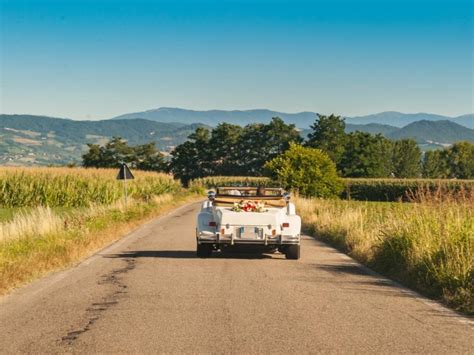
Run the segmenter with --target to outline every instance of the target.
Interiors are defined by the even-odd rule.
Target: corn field
[[[255,187],[260,185],[269,187],[276,186],[277,183],[268,178],[264,177],[230,176],[208,176],[210,177],[198,178],[190,181],[189,187],[195,187],[212,188],[220,186],[232,185],[237,186],[248,186]]]
[[[116,180],[117,170],[113,169],[54,168],[13,168],[1,167],[0,172],[0,206],[6,208],[39,206],[60,207],[86,207],[92,205],[111,204],[124,197],[123,182]],[[134,199],[147,201],[158,195],[175,192],[181,189],[180,183],[169,175],[150,172],[136,171],[134,180],[127,181],[128,195]]]

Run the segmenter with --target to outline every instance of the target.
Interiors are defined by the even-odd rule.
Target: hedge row
[[[348,199],[374,201],[395,201],[402,200],[407,201],[422,198],[428,194],[432,197],[438,195],[441,199],[443,195],[456,196],[471,196],[474,192],[474,180],[451,180],[429,179],[356,179],[344,178],[345,188],[341,198]]]
[[[340,197],[346,199],[373,201],[395,201],[402,200],[407,201],[420,198],[427,194],[434,195],[466,196],[468,197],[474,195],[474,180],[451,180],[429,179],[368,179],[342,178],[345,185],[344,190]],[[215,176],[196,179],[190,182],[190,186],[195,187],[211,188],[219,186],[233,185],[238,186],[260,186],[260,185],[272,187],[278,186],[278,183],[266,177],[243,177],[221,176]]]

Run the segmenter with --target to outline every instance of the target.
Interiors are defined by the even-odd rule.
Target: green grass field
[[[22,210],[19,208],[0,208],[0,223],[3,222],[5,222],[11,220],[16,213],[20,210]]]

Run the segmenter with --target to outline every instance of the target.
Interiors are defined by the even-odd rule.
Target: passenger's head
[[[257,196],[265,196],[265,187],[261,186],[260,185],[257,189]]]

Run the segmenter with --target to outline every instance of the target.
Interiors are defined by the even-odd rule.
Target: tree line
[[[88,144],[88,152],[82,156],[82,164],[84,167],[107,168],[118,168],[122,163],[126,163],[130,166],[137,169],[147,171],[154,171],[163,172],[169,170],[169,165],[165,160],[164,156],[156,148],[155,143],[151,142],[146,144],[134,146],[129,146],[127,142],[120,137],[113,137],[110,141],[103,146],[96,144]]]
[[[287,151],[291,145],[299,145],[309,148],[316,148],[326,153],[335,165],[339,176],[350,177],[381,178],[385,177],[412,178],[422,177],[431,178],[456,178],[465,179],[474,178],[474,145],[467,142],[459,142],[446,149],[429,151],[423,154],[414,139],[390,140],[381,135],[357,131],[346,134],[344,118],[334,115],[318,115],[306,140],[302,138],[299,130],[292,124],[286,124],[282,119],[275,117],[267,124],[259,123],[249,124],[244,127],[226,123],[222,123],[211,129],[201,127],[189,136],[187,141],[176,147],[171,153],[171,159],[166,160],[162,154],[157,152],[153,143],[132,147],[120,138],[114,138],[104,146],[89,144],[89,152],[83,156],[83,166],[116,167],[122,160],[139,169],[171,172],[185,183],[194,178],[217,175],[230,176],[263,176],[269,174],[264,164]]]

